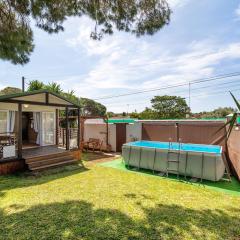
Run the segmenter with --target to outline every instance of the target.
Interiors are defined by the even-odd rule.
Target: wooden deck
[[[57,146],[46,146],[44,147],[39,147],[28,149],[24,149],[23,152],[23,158],[24,158],[29,170],[35,172],[41,171],[46,169],[58,167],[76,163],[79,159],[73,151],[66,150]],[[79,151],[78,149],[74,152]]]
[[[23,158],[26,159],[32,158],[34,157],[45,156],[58,153],[63,153],[67,151],[63,148],[59,148],[58,146],[41,146],[43,147],[39,147],[23,149]]]

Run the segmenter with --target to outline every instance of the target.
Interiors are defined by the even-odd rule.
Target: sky
[[[191,97],[189,102],[189,89],[187,82],[221,75],[240,72],[240,0],[168,0],[172,10],[171,23],[152,36],[145,36],[138,38],[128,33],[118,32],[111,36],[106,36],[100,41],[95,41],[90,38],[90,34],[94,27],[94,22],[85,17],[79,18],[70,18],[64,23],[65,31],[57,34],[50,35],[34,27],[34,37],[35,49],[31,56],[30,62],[24,66],[14,65],[9,62],[0,60],[0,89],[8,86],[21,87],[21,77],[26,76],[26,82],[37,79],[45,83],[58,82],[64,91],[74,90],[77,96],[96,99],[107,107],[107,111],[122,112],[141,111],[151,106],[150,100],[157,95],[176,95],[186,98],[193,112],[206,111],[225,106],[235,106],[228,91],[232,91],[240,99],[240,76],[231,77],[198,84],[191,84]],[[121,97],[105,98],[106,97],[162,88],[167,86],[186,83],[186,86],[160,90],[150,91],[140,94],[135,94]]]

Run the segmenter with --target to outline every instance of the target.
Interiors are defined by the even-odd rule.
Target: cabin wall
[[[23,107],[22,111],[25,112],[43,112],[56,111],[56,107],[51,106],[29,105],[24,105],[23,103]],[[18,111],[18,104],[8,103],[6,103],[0,102],[0,110],[17,111]]]
[[[55,123],[56,125],[56,107],[40,106],[34,106],[29,105],[26,109],[23,104],[23,112],[39,112],[41,113],[40,120],[40,129],[39,133],[41,134],[40,139],[40,145],[42,146],[44,145],[42,141],[43,130],[42,125],[43,120],[42,119],[42,113],[45,112],[49,112],[54,113],[54,132],[56,128]],[[15,117],[15,123],[14,127],[13,132],[17,134],[17,127],[18,111],[17,104],[1,103],[0,104],[0,111],[6,111],[8,115],[7,118],[7,127],[4,132],[5,133],[9,132],[9,111],[14,111],[16,112]],[[28,135],[28,139],[29,143],[36,143],[37,135],[38,135],[31,126],[27,126]],[[56,138],[54,136],[54,143],[52,144],[55,144],[55,140]],[[44,134],[48,134],[48,132],[47,132]]]

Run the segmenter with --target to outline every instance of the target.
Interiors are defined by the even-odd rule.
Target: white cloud
[[[240,19],[240,4],[235,11],[235,13],[237,17],[237,19]]]
[[[105,36],[102,41],[95,41],[89,38],[89,34],[91,31],[91,26],[89,20],[83,19],[76,37],[67,40],[67,45],[78,51],[81,49],[81,54],[85,54],[87,58],[92,59],[93,63],[89,71],[81,77],[75,77],[66,79],[62,79],[62,83],[66,87],[71,86],[79,95],[94,98],[102,96],[118,94],[141,90],[156,88],[185,81],[187,82],[191,80],[208,77],[214,75],[216,67],[224,61],[240,58],[240,42],[221,44],[209,39],[200,41],[193,42],[177,53],[168,48],[167,49],[156,41],[149,38],[140,38],[122,33],[116,33],[112,36]],[[123,104],[128,104],[130,98],[113,99]],[[119,111],[123,107],[111,106],[110,110]],[[149,100],[154,93],[144,95],[144,99]],[[134,101],[141,100],[142,95],[134,96]],[[109,103],[113,100],[104,100],[103,103]]]

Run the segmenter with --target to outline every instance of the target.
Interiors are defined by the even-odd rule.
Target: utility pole
[[[25,77],[23,75],[22,80],[22,92],[25,92]]]
[[[188,103],[190,109],[191,107],[191,82],[189,82],[189,105]]]

